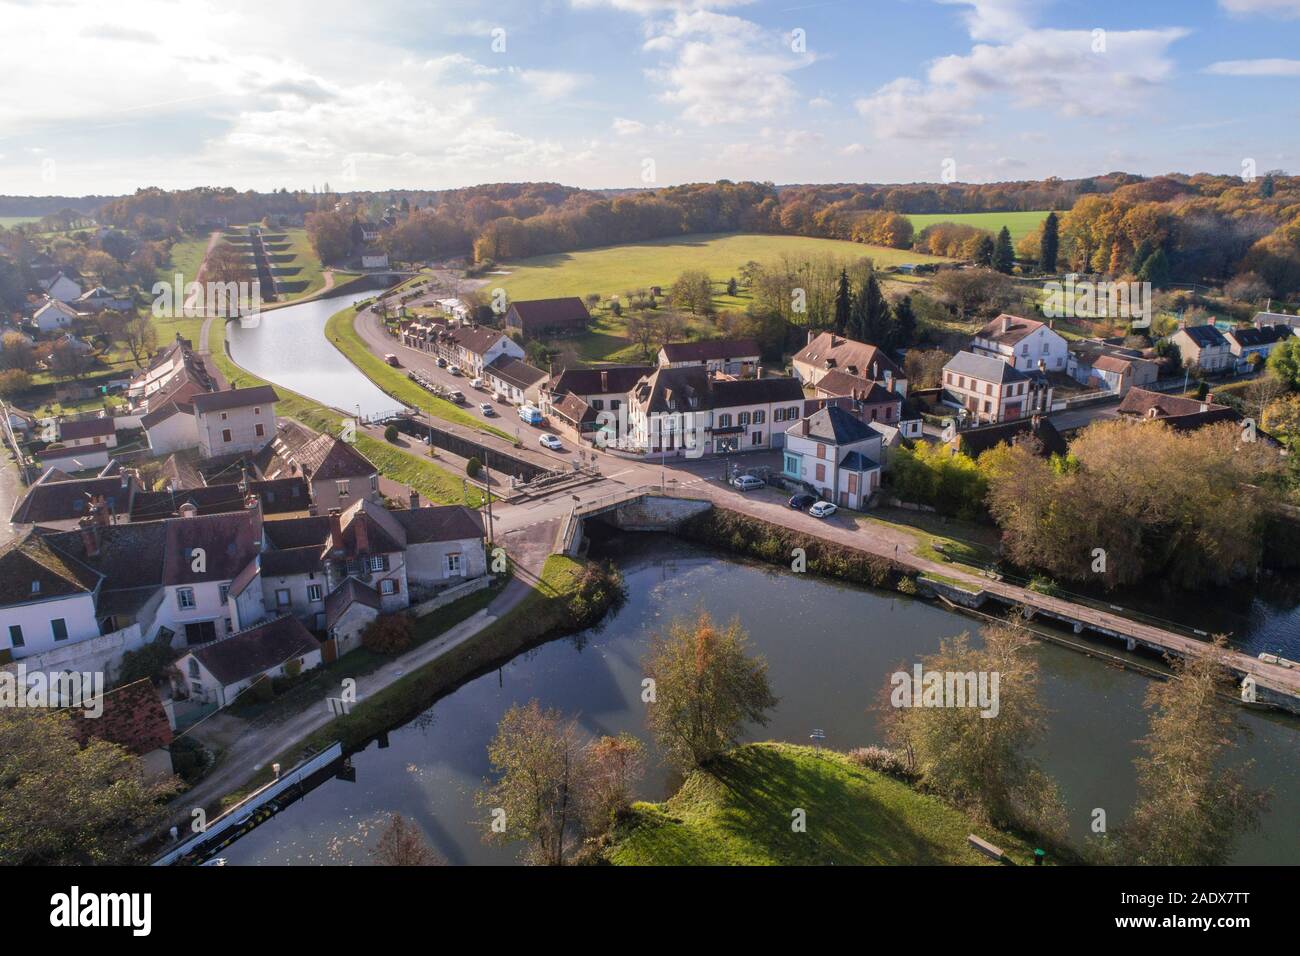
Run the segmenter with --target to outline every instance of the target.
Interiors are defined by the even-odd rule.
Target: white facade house
[[[198,433],[193,406],[187,403],[168,402],[161,407],[150,411],[141,418],[141,424],[145,431],[150,449],[157,455],[169,454],[198,446]]]
[[[1046,323],[1002,313],[978,331],[972,340],[969,350],[975,354],[1000,359],[1020,371],[1065,372],[1069,361],[1068,341]]]
[[[809,332],[809,342],[791,359],[794,376],[808,386],[817,385],[824,376],[836,370],[877,383],[905,398],[908,384],[904,370],[880,348],[827,331],[816,334]]]
[[[1170,340],[1179,350],[1184,366],[1197,368],[1206,373],[1225,373],[1235,369],[1237,359],[1231,351],[1228,339],[1212,324],[1196,326],[1185,326],[1176,331]]]
[[[223,639],[193,650],[178,660],[176,665],[184,682],[184,689],[191,698],[224,708],[232,703],[258,679],[292,676],[320,665],[322,661],[321,645],[294,616],[285,615],[233,634]]]
[[[1051,410],[1053,388],[1040,374],[1022,372],[1013,365],[998,358],[961,351],[944,366],[942,377],[942,402],[952,407],[965,410],[967,422],[1003,422]]]
[[[800,420],[787,430],[783,455],[783,474],[811,486],[820,497],[843,507],[862,510],[881,483],[883,448],[883,434],[841,407],[830,405]]]
[[[267,385],[194,395],[192,399],[200,453],[204,458],[239,452],[256,452],[272,441],[276,434],[275,402],[279,399],[272,387]]]
[[[59,272],[49,279],[40,281],[41,288],[52,298],[65,303],[74,303],[82,294],[82,288],[79,283],[70,278],[66,274]]]
[[[662,346],[658,354],[658,364],[662,367],[678,367],[703,366],[713,372],[739,376],[753,375],[757,373],[761,355],[761,347],[752,339],[736,340],[710,340],[680,343],[669,343]]]
[[[78,313],[63,301],[55,298],[50,298],[33,313],[30,324],[42,333],[49,333],[68,328],[78,317]]]

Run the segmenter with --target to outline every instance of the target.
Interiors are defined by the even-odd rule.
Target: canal
[[[226,338],[231,356],[235,363],[264,379],[345,412],[372,415],[393,410],[401,405],[377,387],[346,358],[325,336],[325,325],[329,318],[345,306],[372,296],[374,291],[359,291],[353,286],[344,294],[265,311],[256,317],[226,324]]]
[[[353,757],[357,781],[330,780],[223,852],[230,864],[342,864],[367,862],[380,825],[394,810],[416,822],[439,853],[452,864],[510,864],[517,860],[517,848],[485,845],[480,838],[484,813],[473,798],[489,771],[486,748],[505,709],[532,699],[574,715],[590,734],[634,733],[645,739],[640,662],[650,635],[674,618],[704,608],[721,620],[739,616],[755,651],[767,657],[772,685],[780,701],[767,728],[756,728],[750,737],[806,743],[814,727],[825,731],[827,746],[845,750],[882,739],[873,705],[889,673],[936,649],[941,639],[974,628],[973,620],[925,602],[798,575],[721,556],[669,537],[626,534],[603,546],[624,571],[630,599],[599,628],[522,653],[497,671],[469,682],[390,735],[386,749],[373,744]],[[1044,698],[1051,709],[1049,731],[1038,756],[1060,785],[1076,842],[1085,839],[1094,808],[1104,808],[1112,827],[1126,816],[1135,794],[1133,758],[1146,725],[1142,703],[1150,679],[1049,644],[1037,644]],[[1260,832],[1246,835],[1239,843],[1234,862],[1283,864],[1300,860],[1300,723],[1261,712],[1239,712],[1250,733],[1240,752],[1253,760],[1252,780],[1273,790],[1273,800]],[[673,782],[648,745],[651,766],[638,791],[641,798],[659,800],[671,793]]]

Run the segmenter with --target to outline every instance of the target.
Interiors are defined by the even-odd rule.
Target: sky
[[[5,66],[0,108],[0,195],[122,194],[143,187],[233,186],[238,189],[439,189],[489,182],[552,181],[592,188],[643,187],[725,179],[783,183],[992,181],[1093,175],[1118,170],[1144,174],[1300,170],[1300,0],[493,0],[365,0],[258,0],[0,0],[0,43]]]

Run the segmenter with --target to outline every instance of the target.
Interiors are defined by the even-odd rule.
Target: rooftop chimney
[[[252,525],[253,539],[260,551],[262,540],[262,525],[263,517],[261,501],[257,495],[249,494],[245,499],[245,509],[250,513]]]
[[[420,497],[419,493],[416,489],[412,488],[410,490],[409,503],[410,510],[417,510],[420,506]]]
[[[90,514],[97,526],[102,527],[108,527],[112,522],[112,515],[106,500],[103,496],[96,496],[92,501],[92,505]]]
[[[601,389],[602,393],[608,393],[609,389],[608,382],[608,372],[603,370],[601,372]]]
[[[1005,315],[1002,317],[1001,328],[1001,332],[1005,334],[1009,331],[1010,327],[1010,317]]]
[[[341,522],[341,511],[337,508],[331,508],[328,513],[330,525],[330,538],[329,542],[331,551],[339,552],[343,550]]]
[[[84,549],[87,557],[95,557],[99,555],[100,541],[100,529],[91,516],[85,516],[79,520],[78,525]]]
[[[186,501],[178,507],[178,514],[183,518],[192,518],[196,516],[198,512],[197,508],[192,502]]]
[[[805,416],[800,423],[800,428],[802,436],[807,436],[809,432],[809,419]]]
[[[370,554],[370,543],[368,537],[368,519],[362,512],[357,512],[354,516],[350,526],[354,528],[356,550],[360,554]]]

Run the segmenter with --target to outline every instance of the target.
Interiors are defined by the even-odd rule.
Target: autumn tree
[[[684,309],[693,315],[710,313],[712,309],[712,282],[707,273],[699,270],[689,270],[682,273],[673,284],[669,292],[669,299],[674,308]]]
[[[1268,803],[1266,794],[1247,785],[1251,762],[1230,763],[1236,741],[1245,732],[1232,705],[1218,698],[1236,693],[1226,662],[1225,640],[1220,638],[1198,655],[1173,661],[1174,679],[1150,683],[1144,704],[1149,714],[1148,733],[1140,742],[1141,755],[1136,758],[1138,796],[1132,815],[1117,831],[1116,841],[1122,860],[1136,864],[1212,866],[1227,863],[1238,835],[1258,828],[1260,818]]]
[[[1267,368],[1292,389],[1300,390],[1300,336],[1292,336],[1277,345],[1270,354],[1267,363]]]
[[[172,781],[147,781],[140,759],[118,745],[93,738],[82,748],[72,734],[71,719],[66,713],[0,707],[0,865],[119,865],[141,862],[143,855],[137,838],[162,822],[164,807],[162,800],[175,789]]]
[[[118,334],[118,339],[131,355],[132,360],[137,367],[142,367],[147,359],[153,354],[158,345],[156,327],[148,315],[134,315],[123,323]]]
[[[701,611],[695,619],[679,618],[670,623],[666,634],[655,635],[643,663],[644,672],[653,682],[655,697],[648,707],[647,722],[665,760],[682,771],[703,767],[736,744],[746,723],[766,725],[769,711],[778,703],[768,682],[766,661],[748,654],[748,638],[737,617],[724,628],[717,627],[707,612]]]
[[[631,311],[628,315],[625,326],[628,336],[641,347],[642,354],[648,360],[651,354],[651,347],[659,333],[659,324],[651,313],[644,311]]]
[[[629,734],[624,733],[617,736],[603,736],[589,746],[591,792],[587,801],[593,828],[600,828],[631,806],[633,785],[642,777],[645,767],[644,748],[640,740]]]
[[[385,866],[427,866],[438,865],[443,862],[429,845],[418,827],[395,811],[389,816],[370,854],[376,865]]]
[[[952,700],[939,701],[946,706],[916,706],[910,689],[892,676],[884,691],[887,732],[892,743],[907,754],[926,785],[995,826],[1022,825],[1044,835],[1060,835],[1065,831],[1064,812],[1055,784],[1029,754],[1044,738],[1046,709],[1038,693],[1039,669],[1029,632],[1007,624],[993,624],[981,629],[982,646],[972,646],[966,633],[943,641],[938,652],[920,658],[922,672],[938,674],[947,687],[947,674],[986,682],[987,699],[971,701],[970,680],[964,681],[966,706],[955,706]],[[900,665],[897,674],[914,675]]]

